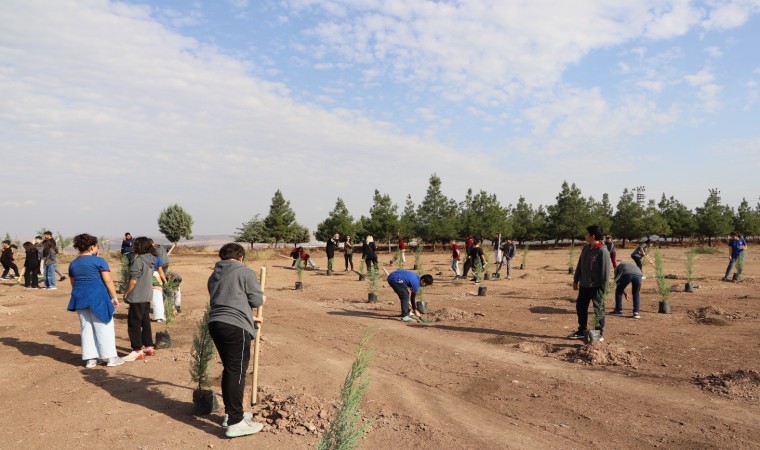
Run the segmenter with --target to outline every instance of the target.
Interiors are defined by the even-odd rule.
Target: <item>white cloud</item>
[[[706,112],[713,113],[717,111],[721,105],[720,99],[718,97],[722,90],[722,86],[714,83],[715,77],[710,68],[704,68],[694,75],[688,75],[684,77],[687,83],[697,88],[696,97],[702,102],[703,108]]]
[[[720,58],[723,54],[723,52],[719,47],[715,46],[710,46],[705,48],[705,52],[711,57],[714,58]]]

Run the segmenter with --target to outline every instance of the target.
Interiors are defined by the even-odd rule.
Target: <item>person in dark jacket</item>
[[[39,273],[39,256],[36,247],[30,242],[25,242],[23,245],[26,255],[24,263],[24,280],[25,288],[30,289],[35,288],[39,288],[39,281],[38,277]]]
[[[511,261],[514,257],[516,252],[516,247],[511,238],[508,237],[502,245],[501,248],[501,253],[502,257],[496,272],[499,275],[505,261],[506,263],[506,275],[507,279],[511,279]]]
[[[350,235],[345,236],[344,249],[344,253],[345,271],[349,271],[349,264],[352,272],[354,269],[352,256],[353,254],[353,247],[354,243]]]
[[[648,259],[649,250],[651,243],[651,239],[647,238],[644,243],[639,243],[637,247],[631,255],[631,257],[634,261],[637,266],[640,270],[643,270],[642,260],[646,257]]]
[[[474,241],[467,254],[467,261],[465,262],[464,269],[463,278],[466,278],[470,269],[474,271],[477,263],[479,262],[481,270],[485,269],[486,263],[484,254],[481,245],[482,240],[479,239]],[[472,281],[478,281],[474,277]]]
[[[615,310],[609,315],[616,316],[623,316],[622,298],[625,293],[626,288],[630,283],[632,287],[633,307],[633,319],[640,319],[640,291],[642,280],[642,272],[635,264],[628,262],[622,262],[614,269],[614,274],[616,282],[615,301]]]
[[[124,239],[121,245],[121,254],[127,256],[130,264],[134,258],[134,254],[132,248],[134,243],[134,239],[131,234],[128,232],[124,234]]]
[[[2,279],[11,279],[18,278],[19,274],[18,268],[14,262],[14,251],[15,245],[11,245],[11,240],[6,240],[2,242],[3,249],[0,258],[0,262],[3,267]],[[10,270],[13,270],[13,276],[8,276]]]
[[[604,235],[600,227],[596,225],[588,226],[585,236],[586,244],[582,249],[574,275],[573,289],[579,292],[576,302],[576,309],[579,327],[577,331],[570,335],[569,339],[584,339],[588,325],[588,305],[593,302],[594,312],[594,329],[602,332],[605,324],[604,313],[604,298],[610,276],[610,259],[608,250],[602,241]]]
[[[155,356],[150,317],[150,305],[153,295],[153,275],[155,263],[155,257],[151,254],[152,248],[152,239],[143,236],[136,239],[133,246],[135,256],[130,268],[130,279],[124,295],[124,300],[129,306],[127,318],[128,331],[132,352],[123,358],[126,361],[142,360],[147,356]]]
[[[379,270],[378,258],[376,252],[376,246],[373,237],[369,234],[365,239],[363,247],[363,257],[367,266],[367,270],[371,270],[371,265],[374,264],[374,270]]]
[[[326,245],[326,254],[328,261],[327,266],[327,270],[332,273],[334,260],[335,252],[338,246],[340,237],[339,233],[335,233],[333,237],[329,239]]]
[[[254,434],[263,429],[263,424],[252,421],[252,414],[244,412],[243,402],[246,374],[250,358],[250,345],[257,332],[254,322],[261,323],[260,319],[254,319],[252,309],[264,305],[265,297],[254,272],[243,264],[245,253],[243,247],[235,243],[227,243],[220,249],[219,254],[221,261],[217,262],[207,284],[210,300],[210,316],[208,324],[209,331],[223,364],[221,387],[226,416],[223,426],[227,426],[226,436],[231,438]]]

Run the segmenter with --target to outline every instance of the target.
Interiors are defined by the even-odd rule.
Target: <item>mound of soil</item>
[[[760,399],[760,372],[750,369],[740,369],[733,371],[729,371],[693,377],[693,382],[702,389],[708,392],[732,399],[744,399],[755,400]]]
[[[730,321],[734,321],[742,318],[742,314],[735,312],[728,312],[712,306],[707,306],[688,311],[687,315],[697,323],[709,325],[724,326],[728,325]]]
[[[427,317],[431,319],[435,322],[448,321],[456,321],[474,318],[474,317],[479,316],[483,316],[483,314],[478,312],[471,312],[462,310],[455,308],[447,308],[449,307],[434,311],[428,314]]]
[[[274,433],[285,432],[301,435],[311,434],[318,435],[324,432],[335,412],[336,408],[334,404],[329,404],[318,398],[307,394],[298,394],[285,397],[275,394],[267,394],[259,402],[261,410],[254,416],[254,421],[264,423],[264,430]]]
[[[523,279],[530,279],[535,278],[535,275],[533,275],[529,273],[525,273],[518,278]]]
[[[529,341],[525,342],[521,342],[515,346],[519,350],[525,353],[541,356],[547,356],[558,351],[557,347],[551,344],[539,342],[532,342]]]
[[[563,359],[570,362],[596,366],[627,366],[635,368],[638,362],[638,354],[628,351],[623,348],[613,344],[603,343],[597,343],[593,345],[585,345],[576,350],[571,351],[564,355]]]

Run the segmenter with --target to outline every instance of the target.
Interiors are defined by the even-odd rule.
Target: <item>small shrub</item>
[[[685,277],[687,283],[691,283],[694,279],[694,265],[696,257],[695,253],[691,250],[686,252],[686,264]]]
[[[296,261],[295,267],[296,271],[297,280],[298,282],[302,282],[303,275],[304,271],[304,262],[299,256]]]
[[[522,263],[524,268],[527,268],[527,264],[529,255],[529,246],[527,243],[524,247],[522,255]]]
[[[571,241],[570,247],[569,248],[568,267],[570,268],[574,268],[577,262],[575,257],[575,253],[576,249],[575,248],[574,241]]]
[[[482,281],[483,271],[483,266],[482,262],[478,256],[473,263],[473,274],[475,278],[477,283],[479,283]]]
[[[369,385],[369,378],[366,372],[372,357],[372,351],[369,346],[370,334],[366,332],[357,347],[355,359],[341,389],[340,397],[336,414],[318,444],[318,450],[350,450],[358,447],[362,438],[371,425],[372,420],[362,424],[362,412],[359,406]]]
[[[173,278],[168,278],[167,282],[163,285],[164,298],[165,314],[166,320],[165,322],[167,331],[169,326],[174,323],[176,315],[175,316],[176,306],[176,295],[180,282]]]
[[[202,244],[196,244],[192,245],[176,245],[172,251],[172,255],[188,255],[208,253],[210,250],[210,248]]]
[[[208,323],[210,315],[210,303],[206,305],[206,309],[202,318],[198,320],[196,332],[193,337],[191,352],[191,361],[190,370],[191,380],[197,384],[197,391],[207,390],[210,386],[210,373],[211,362],[216,350],[208,328]]]
[[[120,277],[119,285],[121,292],[125,292],[130,279],[130,275],[129,258],[125,255],[121,255],[121,265],[119,273]]]
[[[371,294],[376,294],[379,287],[379,281],[380,279],[379,270],[371,265],[367,272],[366,278],[367,282],[368,292]]]
[[[655,264],[657,287],[659,293],[663,300],[668,300],[670,293],[670,289],[667,283],[665,278],[665,274],[663,266],[663,258],[661,253],[658,248],[655,252]]]
[[[743,271],[745,260],[746,254],[746,250],[741,253],[737,259],[735,266],[736,268],[736,274],[741,275]]]
[[[404,265],[401,250],[397,250],[395,255],[394,257],[394,261],[398,270],[403,269]]]
[[[418,274],[422,274],[423,269],[422,268],[422,256],[423,246],[420,242],[415,250],[415,265],[417,268],[417,272]]]

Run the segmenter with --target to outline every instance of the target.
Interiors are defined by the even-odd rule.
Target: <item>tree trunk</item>
[[[170,248],[167,252],[167,255],[170,255],[171,253],[175,248],[177,244],[176,242],[172,242],[171,244],[172,244]]]

